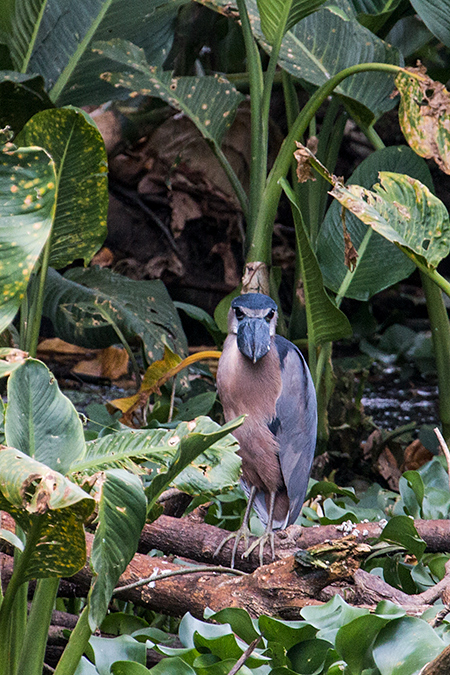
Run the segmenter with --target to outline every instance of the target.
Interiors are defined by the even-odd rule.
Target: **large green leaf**
[[[283,34],[299,21],[315,11],[323,4],[325,0],[257,0],[258,8],[261,21],[261,28],[266,38],[270,44],[273,44],[275,37],[279,34],[280,26],[280,18],[284,18]]]
[[[123,430],[86,443],[86,453],[71,466],[74,471],[90,474],[109,467],[122,467],[137,472],[145,473],[148,469],[135,465],[139,461],[150,461],[169,470],[165,473],[157,474],[156,469],[152,475],[167,485],[173,485],[190,494],[213,494],[236,483],[239,477],[240,460],[236,453],[238,445],[230,433],[242,423],[242,418],[221,427],[207,417],[200,417],[189,422],[182,422],[173,430],[160,429],[144,430]]]
[[[406,277],[414,271],[414,264],[394,246],[380,235],[372,230],[366,250],[359,258],[357,267],[353,274],[345,296],[361,300],[366,300],[376,293]],[[370,189],[377,181],[379,171],[383,170],[406,174],[419,180],[432,189],[431,177],[426,163],[409,148],[405,146],[397,146],[377,151],[363,161],[349,179],[349,184],[358,184]],[[337,202],[331,204],[319,233],[317,255],[325,284],[334,291],[338,291],[348,272],[344,259],[344,241],[341,217],[341,207]],[[369,227],[351,213],[347,212],[345,221],[353,244],[358,251],[368,231]]]
[[[107,158],[103,140],[97,128],[89,117],[81,110],[68,108],[47,110],[38,113],[26,124],[17,141],[27,146],[39,145],[45,148],[55,162],[57,175],[57,205],[52,238],[50,265],[60,268],[68,265],[77,259],[84,259],[86,265],[102,244],[106,235],[106,221],[108,205]]]
[[[414,9],[432,33],[449,48],[450,46],[450,0],[410,0]]]
[[[102,76],[115,86],[120,87],[149,96],[158,97],[185,114],[192,120],[205,138],[219,145],[226,131],[233,122],[237,106],[244,98],[224,76],[202,77],[174,77],[172,73],[148,64],[143,50],[131,43],[119,39],[96,43],[96,51],[132,69],[132,73],[106,73]]]
[[[56,379],[42,362],[28,358],[21,366],[12,373],[8,381],[8,405],[6,411],[5,428],[7,444],[20,450],[31,457],[64,474],[68,472],[72,464],[83,454],[85,446],[83,428],[81,421],[71,401],[61,393]]]
[[[39,73],[44,77],[52,99],[60,104],[70,103],[80,105],[99,103],[117,97],[113,87],[99,80],[100,73],[110,68],[111,63],[93,54],[91,49],[93,41],[120,37],[132,40],[144,48],[150,61],[156,65],[162,65],[168,54],[172,43],[177,11],[187,0],[136,0],[131,11],[128,0],[79,0],[75,3],[68,3],[63,0],[18,0],[9,4],[1,34],[11,53],[17,70]]]
[[[141,481],[138,477],[122,469],[114,469],[105,472],[98,482],[100,490],[98,513],[98,522],[91,553],[91,564],[97,576],[90,592],[89,607],[89,623],[92,630],[98,628],[106,613],[113,590],[119,578],[136,552],[141,532],[146,520],[147,502]]]
[[[332,301],[324,289],[322,274],[315,254],[312,249],[302,221],[301,212],[294,195],[287,182],[283,180],[283,187],[291,202],[294,218],[297,242],[305,300],[305,305],[307,318],[308,334],[314,344],[322,344],[328,341],[333,341],[351,335],[352,331],[350,323],[345,315]]]
[[[382,675],[417,675],[424,665],[435,658],[445,648],[445,643],[437,634],[426,621],[415,617],[404,617],[388,623],[379,633],[376,639],[373,651],[374,662]]]
[[[42,148],[20,148],[14,152],[9,149],[4,150],[0,157],[0,286],[2,290],[0,298],[0,333],[4,330],[13,319],[23,299],[30,275],[51,231],[56,205],[56,175],[54,162]]]
[[[353,185],[346,188],[336,186],[331,193],[341,204],[353,212],[360,219],[389,241],[395,244],[414,259],[432,269],[436,268],[438,264],[450,252],[450,221],[448,212],[443,203],[431,193],[429,189],[419,181],[403,174],[382,171],[379,175],[380,184],[375,184],[372,191]]]
[[[57,472],[16,449],[0,446],[0,510],[8,511],[27,536],[27,548],[30,556],[21,581],[38,578],[71,576],[84,565],[86,558],[86,550],[83,523],[94,509],[94,500],[79,487]]]
[[[163,356],[165,344],[169,345],[172,351],[183,356],[187,354],[187,342],[177,313],[163,283],[159,280],[143,281],[136,281],[114,273],[106,269],[94,268],[84,269],[80,267],[69,270],[63,278],[53,270],[49,270],[45,292],[44,315],[51,319],[57,335],[68,342],[91,348],[103,348],[120,341],[112,326],[95,311],[95,304],[104,306],[128,341],[131,341],[138,335],[143,341],[148,361],[152,362]]]

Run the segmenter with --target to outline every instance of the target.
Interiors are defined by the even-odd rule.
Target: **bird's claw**
[[[233,539],[235,540],[232,551],[231,560],[231,564],[230,566],[233,570],[235,561],[237,550],[240,540],[243,539],[246,547],[248,543],[250,533],[249,528],[245,525],[235,532],[231,533],[225,537],[214,552],[213,557],[217,556],[225,544]]]
[[[274,535],[273,531],[267,531],[255,540],[247,549],[242,556],[242,558],[248,558],[254,549],[259,545],[259,558],[260,566],[263,566],[264,562],[263,556],[266,543],[269,541],[272,555],[272,560],[276,559],[275,558],[274,539]]]

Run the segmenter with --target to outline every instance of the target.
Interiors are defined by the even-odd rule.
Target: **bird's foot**
[[[276,559],[275,558],[274,539],[274,534],[272,530],[265,530],[264,534],[257,538],[247,549],[244,553],[242,557],[244,558],[248,558],[254,549],[259,545],[259,557],[260,567],[264,564],[263,554],[266,543],[270,543],[270,545],[272,556],[272,560]]]
[[[243,539],[246,547],[248,543],[250,531],[246,524],[240,527],[237,531],[231,533],[223,539],[223,540],[219,545],[214,553],[214,557],[216,557],[225,544],[233,539],[235,540],[232,551],[231,560],[231,568],[234,568],[235,559],[238,546],[241,539]]]

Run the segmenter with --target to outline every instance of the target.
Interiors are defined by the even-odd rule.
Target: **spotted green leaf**
[[[64,474],[68,472],[73,462],[83,453],[85,445],[83,427],[79,416],[70,400],[60,391],[57,381],[45,364],[37,360],[28,359],[12,373],[8,381],[8,405],[6,410],[5,423],[6,440],[7,444],[20,450],[31,457]]]
[[[105,472],[98,482],[100,489],[98,500],[98,522],[91,553],[91,564],[97,576],[90,593],[89,608],[89,621],[91,629],[95,630],[101,623],[106,613],[113,590],[119,578],[136,552],[140,535],[146,519],[147,503],[141,480],[136,476],[122,469],[114,469]]]
[[[13,319],[23,299],[31,273],[51,231],[56,205],[56,174],[54,162],[46,152],[39,147],[21,148],[13,152],[10,146],[6,146],[0,157],[0,286],[2,290],[0,298],[0,333],[4,330]]]
[[[133,70],[129,73],[105,73],[101,76],[116,87],[120,87],[149,96],[158,97],[176,109],[181,111],[191,119],[205,138],[219,145],[226,131],[233,121],[237,107],[244,98],[226,78],[221,76],[189,77],[174,77],[172,73],[148,64],[144,51],[135,45],[124,40],[118,39],[105,42],[97,42],[94,47],[97,52]]]
[[[78,267],[69,270],[64,277],[50,269],[47,280],[44,305],[44,315],[50,318],[59,337],[74,344],[92,348],[104,348],[120,340],[108,321],[104,320],[101,315],[95,312],[95,304],[104,305],[108,312],[127,340],[132,341],[138,336],[143,340],[147,361],[152,362],[163,356],[165,344],[169,346],[173,351],[183,356],[187,353],[187,342],[177,313],[163,283],[158,280],[135,281],[114,273],[107,269]]]
[[[102,137],[90,118],[83,111],[71,108],[45,110],[35,115],[25,126],[19,136],[18,141],[27,146],[38,144],[46,149],[55,162],[57,182],[57,204],[52,239],[50,265],[57,268],[63,267],[71,263],[76,259],[84,259],[86,265],[102,244],[106,235],[106,219],[108,206],[107,161],[106,153]]]
[[[0,509],[9,513],[27,535],[26,550],[29,557],[27,565],[23,572],[22,581],[37,578],[71,576],[84,565],[86,558],[86,550],[83,523],[93,510],[94,500],[81,489],[58,472],[18,450],[8,447],[0,446]]]
[[[448,213],[442,202],[422,183],[406,175],[388,172],[380,172],[379,177],[380,182],[371,191],[356,185],[351,185],[347,188],[335,186],[331,193],[341,204],[374,230],[396,245],[413,259],[431,269],[437,268],[438,263],[450,252],[450,222]]]

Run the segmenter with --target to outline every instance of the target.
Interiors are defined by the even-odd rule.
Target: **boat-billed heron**
[[[248,522],[252,505],[265,528],[265,533],[244,552],[247,557],[259,543],[259,557],[262,564],[264,546],[269,540],[274,558],[273,530],[285,528],[296,521],[303,505],[316,444],[317,410],[315,391],[310,372],[302,355],[295,345],[276,333],[277,305],[269,296],[249,292],[233,299],[228,316],[228,333],[218,367],[217,384],[226,422],[242,414],[248,415],[243,424],[234,433],[240,445],[239,454],[242,460],[242,486],[248,498],[248,503],[241,529],[225,538],[215,553],[231,538],[235,538],[231,562],[233,567],[239,540],[244,539],[248,543]]]

